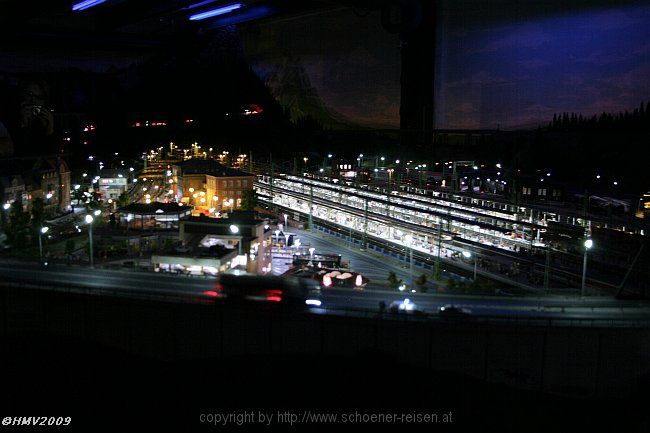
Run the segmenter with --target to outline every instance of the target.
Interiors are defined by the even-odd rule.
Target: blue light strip
[[[79,3],[73,5],[72,8],[73,11],[82,11],[105,2],[107,0],[86,0]]]
[[[216,2],[217,0],[206,0],[199,3],[196,3],[191,5],[184,9],[193,9],[199,7]]]
[[[201,20],[221,15],[226,14],[242,7],[240,3],[229,5],[190,16],[189,20]]]

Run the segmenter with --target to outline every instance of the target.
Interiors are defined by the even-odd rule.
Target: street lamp
[[[387,169],[388,179],[388,191],[390,195],[391,189],[392,177],[394,170],[393,168],[389,168],[391,169]]]
[[[43,255],[42,244],[42,235],[47,233],[49,229],[49,227],[45,226],[46,227],[42,227],[39,231],[39,238],[38,236],[39,244],[39,257],[41,257],[41,259]]]
[[[593,240],[591,239],[586,239],[584,242],[584,252],[583,263],[582,280],[580,296],[584,296],[585,285],[586,283],[587,259],[587,251],[593,247]]]
[[[413,266],[413,239],[412,235],[408,234],[404,237],[404,239],[410,250],[410,258],[409,262],[410,266],[411,285],[411,289],[415,288],[414,287]]]
[[[242,254],[242,244],[241,246],[242,241],[242,237],[240,235],[238,242],[238,255],[241,256]],[[239,233],[239,227],[235,225],[230,225],[230,229],[231,233],[235,234]]]
[[[284,227],[286,231],[287,226],[288,214],[284,213],[283,215],[285,224]]]
[[[478,258],[474,257],[474,264],[473,281],[475,281],[477,277],[477,259]],[[471,252],[467,251],[463,251],[462,253],[463,257],[464,257],[467,259],[471,258],[472,256]]]
[[[90,265],[91,269],[94,265],[93,250],[92,225],[94,219],[92,215],[87,214],[85,217],[85,221],[88,225],[89,233],[89,253]]]
[[[280,230],[275,230],[276,240],[276,244],[279,244],[279,238]]]

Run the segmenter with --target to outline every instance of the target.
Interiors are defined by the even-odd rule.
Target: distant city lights
[[[144,127],[156,127],[167,126],[167,122],[165,121],[155,121],[151,122],[147,120],[147,121],[142,122],[138,121],[132,124],[132,127],[137,127],[135,128]]]

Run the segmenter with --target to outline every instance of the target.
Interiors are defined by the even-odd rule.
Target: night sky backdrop
[[[571,11],[520,22],[514,16],[512,22],[487,23],[462,29],[462,23],[457,21],[443,24],[439,46],[437,114],[438,127],[494,128],[499,124],[504,128],[531,127],[539,123],[546,124],[556,112],[579,112],[590,116],[604,112],[616,112],[633,109],[650,94],[650,5],[634,5],[625,7]]]
[[[599,0],[524,0],[438,0],[435,86],[436,128],[532,128],[549,123],[555,113],[574,112],[589,116],[605,111],[615,113],[636,108],[642,100],[650,100],[650,2]],[[337,6],[329,10],[282,17],[229,29],[238,37],[234,51],[240,52],[282,105],[289,108],[294,120],[308,114],[332,128],[366,127],[395,129],[399,127],[400,87],[400,37],[382,28],[379,11]],[[34,48],[14,47],[6,40],[7,46],[0,49],[0,72],[45,74],[72,68],[97,72],[124,70],[135,63],[141,64],[156,51],[131,47],[99,48],[82,44],[79,48],[63,42],[43,48],[36,44]],[[201,52],[209,57],[209,46],[193,51],[179,42],[181,48],[162,45],[158,56],[173,63],[177,52]],[[219,44],[218,36],[208,37],[200,38],[205,45]],[[209,78],[195,85],[214,87]],[[137,24],[138,32],[147,34],[146,24]],[[188,33],[184,24],[179,26],[181,36]],[[73,18],[66,14],[60,21],[64,24]],[[85,18],[75,16],[80,24],[87,24]],[[173,23],[165,24],[166,30],[172,31]],[[175,80],[175,86],[182,89],[182,81]]]
[[[607,4],[591,8],[585,6],[526,14],[526,2],[501,2],[497,7],[499,16],[482,18],[480,12],[466,13],[476,2],[442,1],[438,21],[438,57],[436,81],[436,128],[497,128],[508,129],[546,125],[555,113],[567,111],[589,115],[633,109],[650,96],[650,7],[646,4]],[[276,95],[300,114],[309,111],[321,118],[323,109],[337,119],[360,125],[381,128],[397,128],[399,124],[399,78],[400,74],[399,37],[384,30],[380,24],[379,13],[341,9],[314,16],[264,25],[252,32],[243,31],[245,52],[259,75],[268,82]],[[312,100],[317,95],[325,107],[319,107]]]

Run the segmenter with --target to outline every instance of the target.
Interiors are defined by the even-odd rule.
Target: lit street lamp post
[[[284,226],[285,231],[287,227],[288,214],[284,213],[286,214],[283,214],[284,220],[285,225]]]
[[[474,257],[474,266],[473,277],[473,281],[476,281],[477,275],[477,259],[475,255]],[[466,259],[468,259],[472,257],[472,254],[468,251],[463,251],[462,254]]]
[[[583,260],[582,281],[580,295],[584,296],[585,287],[586,283],[587,259],[587,251],[593,247],[593,240],[591,239],[586,239],[584,242],[584,255]]]
[[[407,234],[404,239],[406,243],[409,247],[410,253],[409,265],[411,281],[410,283],[411,285],[411,290],[415,289],[414,288],[413,264],[413,237],[409,234]]]
[[[88,225],[89,235],[89,255],[90,265],[91,269],[94,265],[93,248],[92,227],[92,224],[94,220],[93,216],[89,214],[85,216],[85,221]]]
[[[313,258],[315,250],[315,248],[314,247],[310,247],[308,251],[309,251],[310,257],[309,264],[307,265],[312,266],[313,266]]]
[[[42,227],[39,231],[39,238],[38,236],[39,244],[39,256],[41,259],[43,255],[42,242],[42,235],[47,233],[49,229],[49,227]]]
[[[551,245],[547,243],[546,250],[545,264],[544,281],[544,286],[545,290],[549,290],[550,280],[550,272],[551,250]]]
[[[244,238],[240,236],[238,240],[238,255],[241,256],[242,254],[242,239]],[[230,225],[230,229],[231,233],[235,234],[239,233],[239,227],[235,225]]]
[[[387,194],[386,215],[390,217],[390,205],[391,195],[392,181],[392,177],[394,170],[395,169],[389,168],[387,171],[388,177]]]

